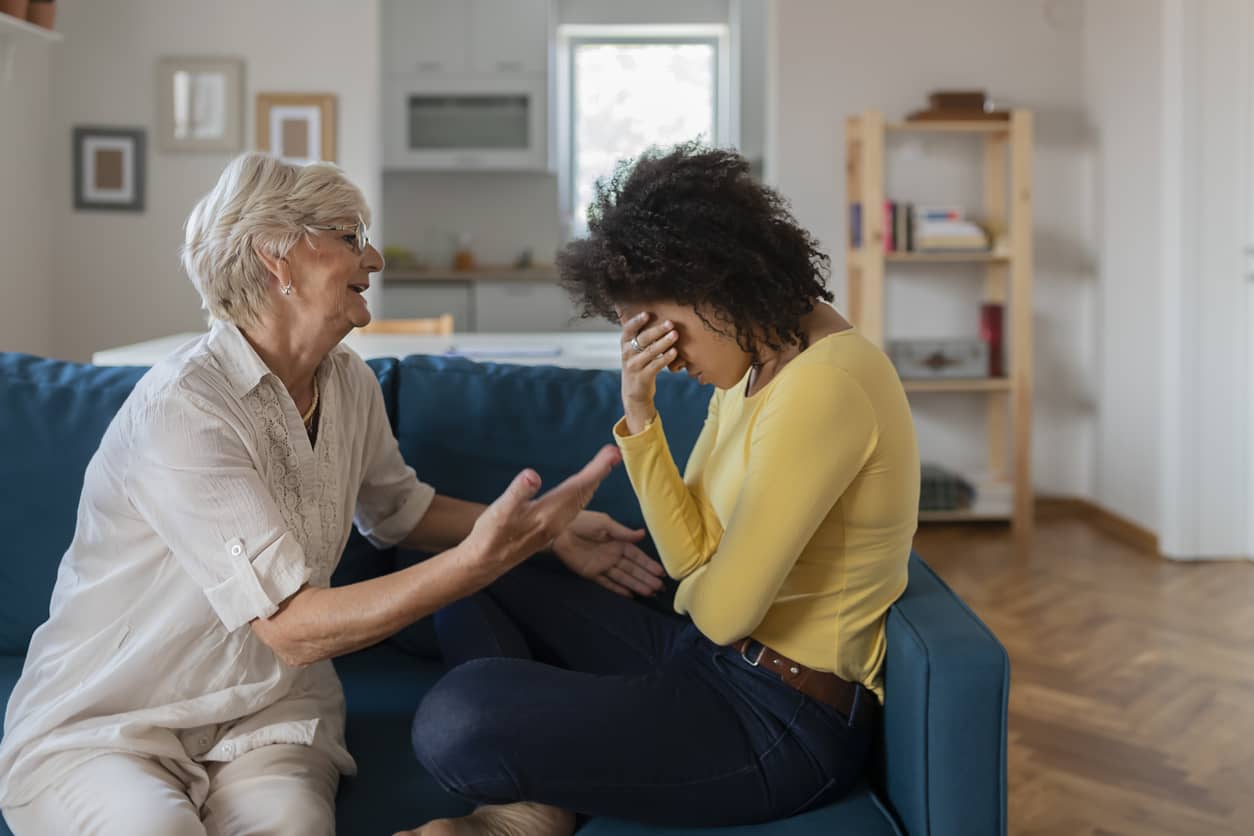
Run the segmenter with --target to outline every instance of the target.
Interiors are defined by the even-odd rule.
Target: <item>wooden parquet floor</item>
[[[990,626],[1007,648],[1012,664],[1009,718],[1009,818],[1011,834],[1063,836],[1254,835],[1254,562],[1177,563],[1135,551],[1068,513],[1042,515],[1031,547],[1017,552],[1007,528],[999,526],[922,527],[915,548]]]

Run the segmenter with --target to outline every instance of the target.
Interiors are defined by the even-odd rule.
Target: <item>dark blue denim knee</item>
[[[412,728],[412,744],[418,760],[445,790],[479,804],[506,803],[521,798],[519,788],[503,756],[511,733],[509,712],[500,700],[502,678],[508,673],[497,669],[519,663],[512,659],[488,658],[466,662],[447,673],[426,695],[416,712]]]

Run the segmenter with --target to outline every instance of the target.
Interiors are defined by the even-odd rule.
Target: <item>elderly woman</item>
[[[829,305],[817,243],[793,220],[780,196],[752,179],[744,160],[732,152],[689,145],[646,155],[597,188],[586,238],[573,242],[559,259],[564,283],[590,311],[622,322],[624,418],[613,430],[666,570],[680,582],[674,607],[688,619],[676,619],[526,565],[436,617],[440,641],[454,668],[426,697],[416,716],[414,744],[419,757],[446,787],[482,805],[468,818],[429,823],[422,834],[567,834],[579,812],[674,826],[735,826],[785,817],[838,799],[861,778],[882,698],[886,611],[904,589],[921,484],[914,428],[904,391],[889,360]],[[654,398],[656,376],[669,367],[715,386],[706,422],[681,476],[672,458]],[[509,721],[496,700],[510,693]]]
[[[330,658],[368,646],[447,603],[481,588],[546,545],[581,575],[622,590],[621,580],[644,592],[654,588],[631,570],[650,561],[629,543],[640,535],[581,509],[617,459],[613,447],[605,448],[579,473],[538,500],[539,476],[527,469],[487,508],[434,494],[401,459],[373,372],[340,340],[371,318],[363,292],[384,263],[365,235],[370,214],[358,189],[333,165],[294,166],[258,153],[234,160],[187,220],[183,263],[214,321],[210,332],[148,371],[121,408],[86,471],[75,536],[61,564],[48,620],[35,634],[7,712],[0,756],[0,808],[15,834],[331,834],[338,776],[355,770],[344,740],[344,699]],[[443,551],[410,569],[341,588],[327,587],[354,523],[374,544]]]

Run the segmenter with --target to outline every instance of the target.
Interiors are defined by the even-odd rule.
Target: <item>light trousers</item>
[[[211,791],[199,810],[189,800],[185,784],[156,760],[138,755],[114,753],[102,754],[77,767],[55,785],[45,789],[27,804],[3,809],[4,818],[16,836],[280,836],[332,836],[335,832],[334,800],[339,778],[338,770],[325,755],[306,746],[283,744],[259,747],[230,762],[207,764]]]

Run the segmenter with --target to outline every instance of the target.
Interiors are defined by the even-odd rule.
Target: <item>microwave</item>
[[[547,90],[544,78],[478,78],[395,76],[385,79],[383,114],[385,168],[399,170],[502,170],[525,171],[548,170],[549,162]]]

